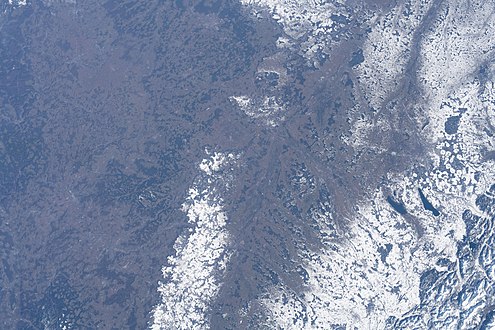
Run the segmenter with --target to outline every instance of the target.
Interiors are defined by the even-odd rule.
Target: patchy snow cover
[[[272,325],[277,325],[289,329],[328,329],[329,325],[346,325],[361,329],[384,329],[388,318],[392,316],[399,317],[419,303],[419,290],[420,276],[424,271],[436,267],[436,262],[442,258],[455,260],[457,241],[461,239],[464,233],[464,224],[459,214],[453,221],[447,214],[437,218],[424,210],[417,195],[406,197],[406,206],[411,216],[403,217],[392,210],[385,200],[383,191],[376,191],[374,201],[370,204],[364,203],[360,205],[349,236],[342,244],[326,243],[324,248],[318,253],[307,251],[301,252],[301,257],[306,261],[303,265],[308,274],[307,290],[302,293],[293,292],[282,284],[272,289],[268,297],[262,300]],[[409,192],[417,191],[414,183],[404,178],[396,178],[399,180],[397,188]],[[326,213],[328,226],[333,223],[333,215]],[[418,223],[414,223],[412,219],[419,219]]]
[[[434,79],[424,81],[430,97],[427,107],[430,124],[425,129],[424,135],[434,147],[430,154],[434,162],[434,168],[420,177],[418,185],[423,186],[432,198],[433,203],[442,207],[440,211],[453,221],[458,219],[466,209],[471,214],[487,219],[487,215],[481,212],[475,201],[481,195],[495,182],[495,141],[491,135],[495,124],[495,83],[492,79],[495,69],[493,65],[485,66],[486,76],[473,74],[477,65],[484,62],[483,55],[470,51],[472,57],[478,56],[478,63],[471,61],[463,62],[465,54],[458,50],[467,39],[460,41],[459,35],[447,42],[438,35],[437,42],[447,49],[457,50],[448,54],[449,60],[441,63],[425,60],[422,69],[424,76],[433,77],[442,71],[437,65],[452,66],[459,76],[446,77],[451,74],[444,69],[441,77],[436,79],[445,79],[443,85],[433,86]],[[415,319],[403,327],[427,328],[435,324],[456,328],[478,328],[482,321],[484,310],[493,304],[489,301],[489,291],[493,284],[481,265],[474,259],[469,269],[471,275],[467,276],[456,270],[468,261],[457,259],[465,253],[477,252],[458,252],[457,258],[450,260],[454,262],[454,269],[440,269],[446,287],[434,288],[439,292],[420,310],[412,309],[403,319]],[[463,293],[461,304],[451,302],[451,297],[465,290],[467,286],[471,292],[469,296]],[[488,240],[494,239],[490,228],[486,228]],[[485,238],[478,242],[481,246],[485,245]],[[448,228],[452,227],[452,223],[442,223]],[[451,13],[455,13],[456,9],[451,7]],[[424,57],[428,58],[429,54],[425,51]]]
[[[468,197],[481,194],[495,181],[495,164],[493,155],[495,151],[495,141],[490,134],[495,124],[495,82],[487,81],[481,84],[479,80],[472,78],[445,99],[439,109],[431,108],[429,115],[431,123],[426,129],[427,135],[435,146],[431,153],[431,157],[435,162],[436,168],[426,175],[432,180],[432,188],[451,196]],[[451,117],[459,117],[459,122],[455,132],[446,133],[446,125]],[[425,183],[429,182],[427,178]]]
[[[279,23],[284,29],[285,35],[280,38],[277,44],[282,48],[288,48],[299,53],[308,59],[313,66],[318,66],[318,57],[327,58],[330,53],[331,45],[337,42],[340,37],[339,33],[348,23],[351,19],[351,14],[345,5],[345,1],[339,0],[334,1],[308,0],[240,0],[242,4],[249,6],[255,15],[261,15],[262,10],[267,10],[273,19]]]
[[[480,67],[487,59],[492,58],[495,50],[495,8],[491,2],[469,2],[458,0],[452,0],[442,4],[441,10],[430,29],[426,32],[421,42],[421,65],[419,75],[419,79],[423,86],[424,92],[429,98],[432,107],[436,112],[443,101],[453,91],[463,84],[465,80],[479,72]]]
[[[485,63],[488,53],[493,54],[495,29],[495,8],[483,3],[474,3],[467,8],[465,2],[449,1],[442,9],[428,35],[423,39],[421,55],[422,62],[420,80],[428,98],[426,107],[429,124],[424,128],[423,137],[433,145],[429,156],[434,162],[434,168],[420,179],[419,184],[431,190],[438,199],[437,203],[443,206],[444,213],[459,214],[465,209],[474,209],[474,199],[485,192],[495,180],[495,140],[490,135],[495,125],[495,84],[493,77],[495,70],[493,63],[489,65]]]
[[[271,76],[272,80],[268,83],[269,87],[264,89],[261,96],[255,96],[251,97],[246,95],[230,96],[230,101],[238,108],[250,117],[268,126],[276,127],[285,120],[286,112],[286,104],[281,97],[275,96],[284,93],[283,88],[287,83],[288,76],[287,71],[283,64],[284,60],[284,55],[280,52],[272,56],[264,58],[257,68],[256,77],[257,82],[266,81],[266,76]]]
[[[16,6],[23,6],[27,5],[27,0],[8,0],[9,5]]]
[[[376,191],[374,201],[360,203],[349,238],[337,246],[328,242],[320,252],[301,251],[301,257],[307,261],[302,265],[309,275],[305,292],[294,292],[282,283],[273,287],[261,300],[268,316],[265,326],[292,329],[328,329],[330,325],[345,325],[351,329],[379,329],[387,327],[387,320],[406,314],[420,303],[420,276],[429,269],[444,271],[446,266],[437,261],[444,259],[457,264],[458,243],[465,234],[465,225],[461,217],[465,209],[475,210],[474,199],[495,181],[495,142],[489,134],[495,126],[495,86],[491,78],[495,72],[495,68],[484,64],[485,77],[479,76],[480,66],[493,54],[495,30],[494,10],[491,3],[468,4],[462,1],[446,1],[423,39],[414,40],[431,5],[431,1],[408,1],[385,14],[377,14],[363,49],[364,61],[355,67],[361,89],[372,108],[379,108],[394,92],[406,70],[411,56],[411,49],[420,40],[419,79],[428,103],[417,105],[425,109],[429,124],[423,133],[432,146],[433,169],[426,171],[414,167],[407,173],[390,175],[391,188],[399,194],[409,214],[403,217],[393,211],[386,201],[382,191]],[[286,35],[279,40],[280,47],[294,48],[295,41],[315,34],[313,11],[321,12],[318,1],[258,1],[240,0],[245,4],[268,7],[273,16],[284,28]],[[424,208],[418,194],[419,186],[441,213],[437,218]],[[368,129],[367,123],[357,121],[354,132],[364,138]],[[453,308],[441,318],[459,319],[459,311]],[[418,316],[419,324],[427,326],[430,315],[426,312]],[[236,100],[240,107],[250,107],[251,99],[244,97]],[[332,214],[318,215],[317,221],[332,223]],[[455,127],[447,129],[447,121],[454,116],[459,117],[458,122],[450,119]],[[313,40],[315,48],[322,45]],[[386,128],[388,123],[378,123]]]
[[[408,0],[386,13],[378,13],[370,21],[374,22],[363,48],[364,61],[356,67],[360,87],[364,92],[365,97],[373,108],[378,109],[394,89],[399,85],[404,74],[407,65],[410,59],[412,44],[415,32],[423,20],[428,10],[431,6],[432,0]]]
[[[237,158],[235,155],[215,152],[200,163],[199,167],[202,173],[189,190],[189,195],[182,207],[188,218],[191,226],[189,233],[179,236],[174,245],[175,255],[167,257],[167,265],[162,268],[164,280],[159,283],[158,291],[161,295],[162,303],[155,307],[153,311],[153,322],[151,329],[209,329],[208,316],[209,305],[216,295],[221,285],[221,279],[229,258],[229,234],[226,229],[227,217],[224,207],[224,202],[217,189],[220,184],[224,190],[228,182],[229,175],[224,173],[230,171]]]
[[[245,114],[252,118],[261,120],[265,124],[272,127],[275,127],[279,125],[279,123],[285,119],[284,114],[285,110],[283,104],[277,97],[273,96],[266,96],[259,100],[256,99],[254,100],[247,96],[234,96],[230,98],[233,103],[237,105]]]

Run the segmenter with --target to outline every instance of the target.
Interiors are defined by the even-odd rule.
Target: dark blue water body
[[[349,65],[352,67],[354,67],[358,65],[363,62],[364,62],[364,56],[363,51],[364,50],[360,49],[359,50],[353,53],[352,54],[351,60],[349,61]]]
[[[406,214],[408,213],[403,203],[398,202],[393,199],[393,197],[389,196],[386,199],[388,203],[392,206],[392,208],[400,214]]]
[[[386,262],[386,259],[388,256],[393,247],[393,245],[391,244],[385,244],[385,246],[384,247],[380,247],[378,248],[378,252],[379,252],[381,256],[380,257],[382,262]]]
[[[449,117],[445,123],[445,132],[450,135],[455,134],[456,134],[460,123],[461,116],[459,115],[455,116],[453,116]]]
[[[424,194],[420,188],[418,188],[418,191],[422,202],[425,209],[431,211],[435,217],[440,215],[440,213],[429,201]]]
[[[346,17],[342,15],[337,15],[333,14],[335,15],[331,15],[331,19],[339,24],[343,24],[344,25],[350,23],[350,20]]]

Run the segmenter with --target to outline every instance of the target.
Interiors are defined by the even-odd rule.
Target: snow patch
[[[23,6],[27,5],[27,0],[8,0],[9,5],[16,6]]]
[[[377,190],[372,202],[360,204],[349,236],[339,244],[324,242],[326,247],[319,252],[302,251],[301,256],[305,261],[303,265],[309,275],[306,290],[303,294],[294,292],[282,284],[272,288],[267,298],[262,299],[271,323],[286,328],[309,329],[328,329],[330,325],[343,325],[352,326],[358,329],[378,329],[385,328],[386,320],[391,316],[399,317],[419,303],[419,291],[420,277],[423,272],[434,267],[439,258],[455,259],[457,242],[464,235],[464,226],[460,215],[454,222],[448,217],[434,218],[424,211],[416,195],[413,205],[407,205],[412,217],[406,218],[393,211],[384,199],[382,191]],[[333,223],[332,215],[327,212],[327,223]],[[418,233],[418,226],[423,228],[424,232]],[[412,219],[419,219],[419,223],[414,223]],[[408,182],[404,177],[401,182]],[[320,214],[318,221],[322,221]],[[322,237],[328,236],[322,233]]]
[[[343,29],[351,20],[351,13],[345,5],[345,1],[337,0],[338,1],[300,0],[239,0],[243,5],[249,6],[254,15],[262,17],[262,11],[268,11],[272,18],[276,21],[283,27],[285,35],[279,38],[278,46],[282,48],[288,48],[297,52],[308,59],[309,63],[317,67],[319,61],[318,57],[327,58],[331,52],[331,48],[342,37]]]
[[[426,32],[421,43],[421,66],[419,72],[419,80],[423,86],[424,92],[429,98],[432,107],[438,109],[445,98],[453,91],[463,84],[466,78],[473,76],[479,68],[480,64],[493,57],[495,49],[495,21],[494,16],[495,12],[492,2],[467,2],[459,0],[451,0],[443,4],[440,12],[437,16],[432,27]]]
[[[258,100],[254,100],[247,96],[233,96],[229,99],[235,104],[247,115],[252,118],[260,120],[268,126],[277,127],[281,121],[285,120],[285,107],[282,101],[277,96],[265,96]]]
[[[431,5],[432,0],[410,0],[394,8],[389,12],[385,14],[378,13],[375,17],[369,20],[374,22],[363,48],[364,61],[355,68],[358,75],[358,80],[365,97],[373,108],[379,109],[383,103],[387,98],[399,85],[411,55],[411,50],[414,34]]]
[[[228,219],[224,207],[224,202],[217,187],[222,186],[225,190],[228,183],[228,176],[223,175],[222,171],[231,169],[238,157],[233,154],[215,153],[201,162],[199,168],[203,173],[195,182],[189,190],[187,199],[182,206],[182,210],[186,213],[190,226],[189,233],[179,236],[174,245],[175,255],[167,257],[167,264],[162,270],[164,280],[159,283],[158,291],[161,296],[162,303],[156,306],[153,311],[153,323],[150,329],[209,329],[208,313],[210,304],[217,294],[221,286],[221,280],[230,256],[229,245],[229,234],[226,228]]]

